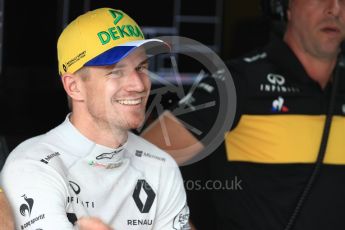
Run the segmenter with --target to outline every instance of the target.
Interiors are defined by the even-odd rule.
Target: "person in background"
[[[345,189],[345,144],[344,140],[345,130],[345,82],[343,70],[337,66],[338,57],[341,51],[341,44],[345,37],[345,2],[341,0],[290,0],[287,5],[287,24],[283,37],[274,39],[266,46],[227,63],[235,84],[237,96],[237,109],[235,119],[229,132],[224,133],[224,141],[213,154],[203,160],[201,167],[194,167],[194,174],[204,174],[209,179],[228,184],[238,178],[240,187],[221,190],[212,189],[204,196],[189,202],[192,211],[200,208],[204,214],[203,220],[191,218],[198,229],[204,229],[200,222],[206,220],[211,223],[214,229],[292,229],[296,230],[309,229],[345,229],[343,218],[345,207],[344,193]],[[172,111],[165,112],[160,119],[165,122],[168,133],[179,130],[179,148],[183,149],[196,143],[203,149],[205,145],[201,139],[181,124],[187,124],[205,132],[209,131],[203,127],[215,118],[219,109],[214,108],[202,109],[183,115],[175,116]],[[297,215],[293,214],[312,172],[318,155],[326,118],[326,114],[330,111],[330,100],[337,67],[341,73],[336,98],[332,112],[333,117],[325,155],[320,172]],[[217,83],[221,84],[221,80],[211,77],[203,79],[188,100],[189,104],[181,104],[187,107],[195,107],[213,100],[218,101],[222,94],[217,91]],[[174,149],[173,145],[168,148],[158,137],[164,135],[157,126],[151,126],[141,136],[164,149]],[[184,159],[190,159],[201,150],[190,152]],[[170,143],[176,143],[172,134]],[[214,206],[204,208],[207,203]],[[194,204],[202,201],[202,206]]]

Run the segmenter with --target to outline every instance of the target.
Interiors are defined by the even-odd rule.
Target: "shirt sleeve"
[[[157,212],[158,214],[153,227],[154,230],[190,230],[189,221],[189,209],[187,204],[186,195],[181,174],[177,165],[174,166],[165,166],[166,168],[162,173],[160,190],[159,192],[160,196],[158,199],[158,208]]]
[[[52,230],[71,230],[75,228],[73,226],[69,221],[66,214],[66,199],[68,195],[68,189],[62,176],[55,170],[42,162],[28,159],[21,160],[14,160],[5,165],[1,175],[4,190],[8,196],[9,201],[12,207],[12,210],[15,217],[16,229],[25,230],[47,229]]]

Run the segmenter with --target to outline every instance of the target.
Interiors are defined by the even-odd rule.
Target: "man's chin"
[[[142,112],[137,111],[139,112],[129,113],[124,113],[120,114],[118,113],[109,115],[108,119],[110,127],[114,128],[115,129],[127,130],[140,128],[144,123],[145,119],[145,114],[146,113]]]
[[[137,129],[141,127],[142,127],[142,126],[144,123],[144,118],[140,119],[133,119],[127,122],[128,128],[129,129]]]
[[[329,38],[331,39],[326,39],[320,46],[321,52],[322,52],[326,55],[332,56],[333,55],[338,53],[340,49],[341,42],[340,38]]]

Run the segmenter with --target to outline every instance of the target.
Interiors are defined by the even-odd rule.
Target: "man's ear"
[[[286,11],[287,15],[287,21],[290,21],[291,17],[291,14],[290,9],[287,9],[287,13]]]
[[[75,100],[80,101],[84,100],[83,95],[81,91],[82,85],[81,87],[81,82],[79,78],[79,76],[72,74],[65,74],[62,76],[62,80],[63,86],[66,92],[71,98]]]

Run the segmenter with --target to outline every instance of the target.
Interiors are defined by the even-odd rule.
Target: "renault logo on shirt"
[[[141,213],[148,213],[150,210],[152,206],[156,195],[152,188],[146,181],[147,180],[138,180],[136,185],[132,196],[134,200],[136,205]],[[145,192],[147,196],[145,201],[140,198],[140,193],[142,192]]]

